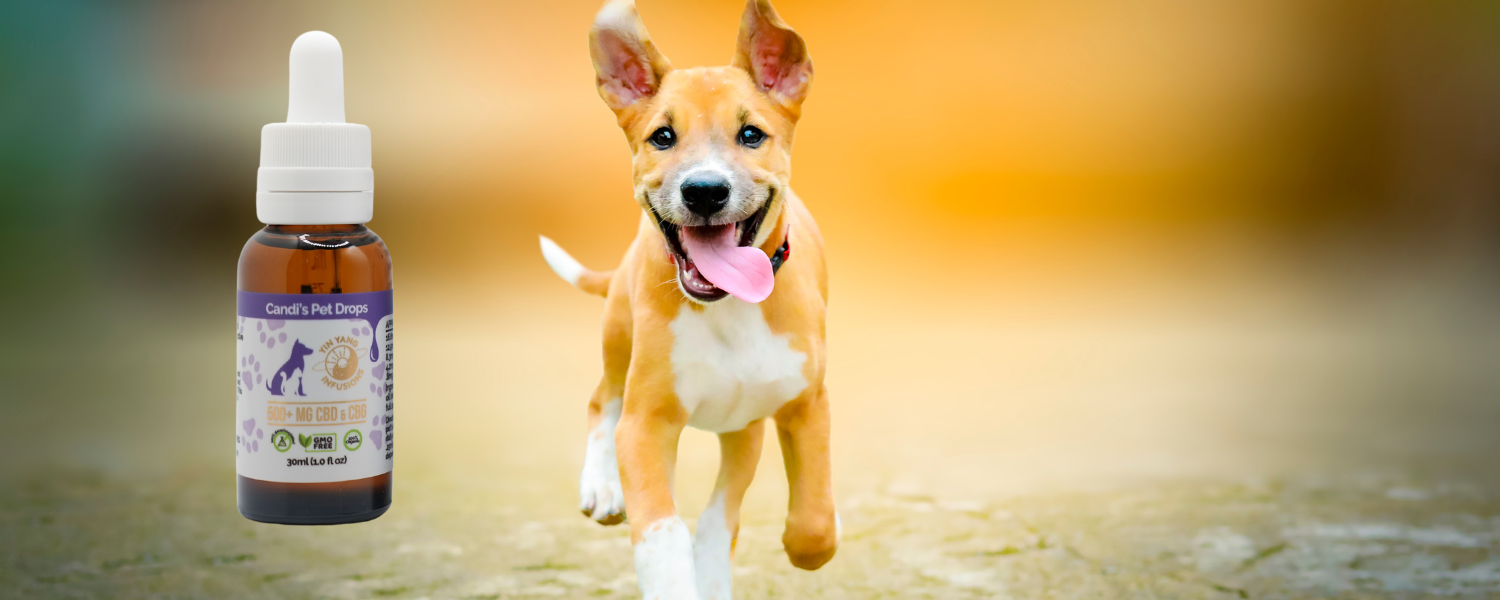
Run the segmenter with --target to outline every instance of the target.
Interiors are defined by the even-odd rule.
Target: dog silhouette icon
[[[300,340],[294,340],[290,357],[267,382],[267,389],[275,396],[293,395],[306,396],[301,383],[306,370],[306,358],[313,353],[312,349],[300,343]],[[296,389],[294,394],[288,394],[286,389],[295,376],[296,382]]]

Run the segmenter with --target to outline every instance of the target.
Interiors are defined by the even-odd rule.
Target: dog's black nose
[[[680,189],[684,202],[689,210],[701,216],[708,217],[720,211],[727,205],[730,193],[729,183],[724,179],[716,175],[698,175],[687,179],[681,185]]]

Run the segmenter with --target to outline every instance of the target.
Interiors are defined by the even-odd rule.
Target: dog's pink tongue
[[[735,244],[735,225],[729,224],[720,226],[682,227],[684,249],[702,276],[715,286],[736,297],[751,303],[761,302],[770,295],[774,285],[774,276],[770,262],[765,253],[755,247],[740,247]]]

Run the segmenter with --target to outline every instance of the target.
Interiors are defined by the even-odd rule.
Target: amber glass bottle
[[[267,226],[247,243],[240,256],[237,293],[236,452],[238,510],[253,521],[309,525],[360,522],[380,517],[391,505],[394,433],[393,351],[394,333],[391,259],[381,239],[363,225],[373,218],[373,176],[369,128],[345,122],[341,46],[325,32],[307,32],[291,45],[288,121],[263,127],[256,207],[258,219]]]
[[[392,290],[392,264],[385,245],[375,233],[362,225],[346,225],[271,225],[256,234],[244,247],[239,261],[238,284],[239,291],[281,295],[354,294]],[[242,515],[256,521],[290,524],[333,524],[365,521],[378,517],[390,507],[392,495],[392,472],[352,480],[305,483],[290,483],[259,480],[242,475],[238,476],[238,506]],[[387,377],[391,374],[391,355],[382,358]],[[385,410],[367,410],[370,416]]]

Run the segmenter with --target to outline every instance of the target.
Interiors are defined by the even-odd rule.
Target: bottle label
[[[355,480],[391,472],[393,464],[393,344],[392,291],[342,294],[273,294],[238,291],[236,403],[237,474],[257,480],[291,483],[313,483]]]

